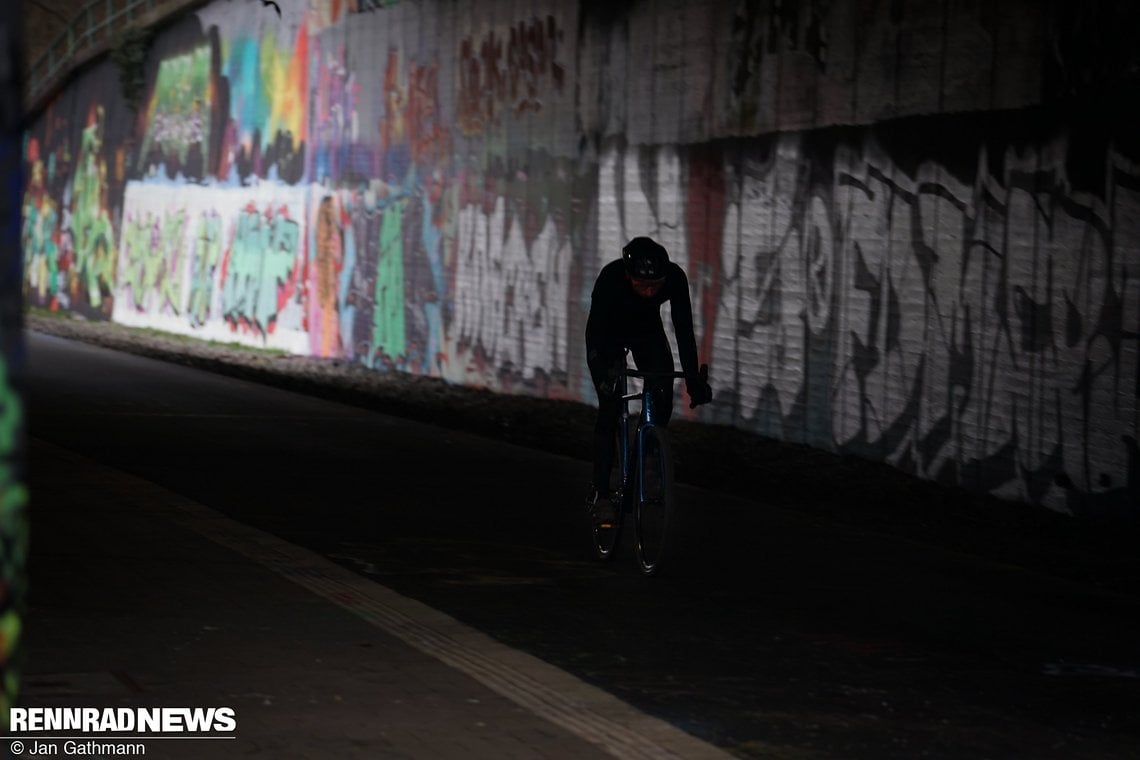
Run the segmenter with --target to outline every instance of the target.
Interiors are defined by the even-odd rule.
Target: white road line
[[[469,676],[504,697],[619,758],[639,759],[728,760],[734,756],[634,707],[564,671],[519,650],[513,649],[437,610],[354,573],[316,553],[229,518],[212,509],[151,482],[98,463],[76,453],[33,438],[33,449],[49,450],[52,455],[97,471],[97,488],[130,495],[123,503],[135,502],[253,561],[347,610],[412,647]]]

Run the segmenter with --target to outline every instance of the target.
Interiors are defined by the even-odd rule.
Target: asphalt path
[[[707,490],[680,486],[684,552],[659,578],[641,578],[627,544],[612,563],[597,562],[589,554],[580,503],[589,471],[588,463],[265,386],[53,337],[29,334],[27,377],[30,435],[153,482],[329,558],[565,670],[744,758],[1136,758],[1140,747],[1140,597],[1084,584]]]

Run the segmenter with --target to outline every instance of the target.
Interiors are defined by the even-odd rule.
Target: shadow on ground
[[[679,481],[743,496],[777,508],[794,510],[869,531],[893,535],[1114,590],[1133,592],[1140,580],[1139,525],[1135,519],[1095,520],[1065,516],[1042,508],[949,488],[918,478],[889,465],[763,437],[736,428],[677,420],[670,427]],[[587,459],[595,409],[583,403],[501,394],[398,373],[380,373],[350,363],[254,351],[114,325],[29,313],[27,329],[203,369],[437,425],[464,430],[500,440],[583,459]]]

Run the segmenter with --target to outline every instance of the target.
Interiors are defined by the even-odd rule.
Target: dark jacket
[[[672,262],[667,263],[665,283],[652,298],[644,298],[633,291],[628,281],[622,259],[617,259],[603,267],[594,285],[586,328],[586,341],[589,354],[596,352],[607,359],[620,357],[623,349],[663,333],[660,308],[666,301],[670,302],[672,318],[682,370],[689,376],[697,375],[697,354],[690,297],[687,277],[681,267]]]

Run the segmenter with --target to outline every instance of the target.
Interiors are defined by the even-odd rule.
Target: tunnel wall
[[[593,401],[581,339],[594,275],[635,234],[656,236],[690,275],[701,360],[710,363],[717,402],[698,416],[784,439],[885,461],[926,478],[1078,514],[1137,514],[1140,169],[1135,116],[1113,104],[1138,69],[1126,32],[1136,14],[1113,3],[833,0],[793,2],[368,2],[279,0],[281,15],[258,3],[214,2],[161,28],[150,47],[143,98],[133,106],[123,101],[117,68],[107,59],[86,69],[39,114],[26,137],[25,288],[31,303],[94,318],[348,361],[510,392]]]

